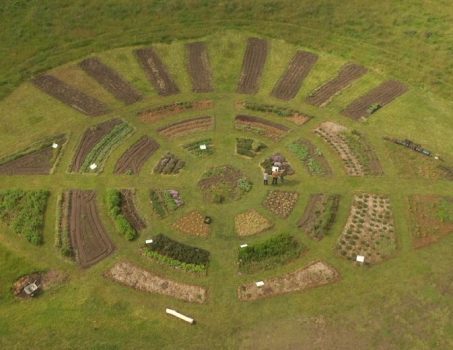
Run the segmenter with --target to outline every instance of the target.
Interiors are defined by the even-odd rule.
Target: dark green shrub
[[[138,233],[134,227],[129,223],[122,213],[121,209],[122,201],[122,195],[120,191],[113,189],[107,191],[106,200],[108,209],[110,214],[114,220],[117,229],[126,239],[130,241],[135,239],[138,235]]]

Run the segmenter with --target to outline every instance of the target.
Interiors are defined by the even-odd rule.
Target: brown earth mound
[[[135,195],[134,191],[125,189],[121,191],[121,212],[129,223],[134,227],[136,231],[140,231],[144,229],[146,225],[142,218],[139,215],[134,202]]]
[[[156,53],[153,48],[145,48],[134,51],[137,57],[139,62],[144,70],[147,74],[149,80],[160,95],[167,96],[180,93],[180,91],[173,78],[169,74],[167,69],[159,57]]]
[[[331,99],[352,84],[356,80],[365,74],[368,70],[364,67],[356,64],[349,63],[342,67],[337,76],[323,85],[314,90],[309,96],[306,100],[309,103],[316,106],[321,107],[329,103]]]
[[[77,262],[83,267],[88,267],[100,261],[112,253],[114,249],[113,244],[109,238],[99,216],[96,204],[96,193],[93,191],[72,190],[70,193],[70,210],[69,227],[71,239],[71,244],[75,253]]]
[[[204,216],[199,212],[195,210],[185,215],[176,221],[172,226],[184,233],[197,236],[208,236],[210,232],[209,224],[204,223]]]
[[[154,123],[162,119],[167,116],[175,115],[181,113],[191,111],[196,111],[208,109],[213,108],[214,104],[212,100],[200,100],[196,101],[177,102],[167,105],[159,106],[154,108],[139,112],[138,114],[141,121],[147,123]]]
[[[42,291],[46,291],[63,283],[67,280],[68,276],[64,273],[60,271],[56,270],[51,270],[47,272],[36,272],[22,277],[17,280],[13,285],[12,289],[13,293],[16,297],[25,298],[31,297],[23,290],[28,284],[35,283],[39,288],[37,295]]]
[[[235,229],[236,233],[240,236],[248,236],[260,233],[269,229],[273,226],[273,223],[265,217],[259,214],[256,210],[252,209],[245,212],[241,213],[236,216],[234,220],[235,224]]]
[[[206,288],[182,283],[163,278],[128,262],[118,262],[109,270],[104,274],[109,278],[126,286],[142,291],[150,293],[155,293],[168,296],[185,301],[193,303],[204,303],[207,298],[207,292]]]
[[[391,80],[381,83],[381,84],[364,95],[351,102],[342,112],[342,114],[355,120],[367,117],[377,109],[371,107],[375,106],[380,108],[390,103],[395,99],[403,94],[407,91],[407,87],[398,81]]]
[[[162,127],[157,130],[160,134],[169,138],[174,138],[184,136],[188,134],[204,131],[212,130],[214,126],[214,121],[213,117],[208,116],[204,116],[185,120]]]
[[[236,129],[248,131],[267,137],[275,141],[278,141],[286,135],[290,130],[289,128],[281,124],[275,123],[260,117],[244,115],[237,115],[235,118],[235,125]]]
[[[247,284],[243,285],[238,288],[238,296],[240,300],[247,301],[251,301],[259,299],[288,293],[301,291],[336,282],[340,279],[340,274],[332,267],[323,262],[318,261],[296,271],[285,275],[264,280],[264,286],[259,287],[254,283]]]
[[[115,70],[101,62],[98,58],[89,58],[80,62],[79,65],[85,72],[93,78],[116,98],[128,105],[136,102],[142,99],[142,95],[128,82],[117,72]]]
[[[145,163],[159,148],[160,146],[156,141],[147,136],[143,136],[127,150],[123,154],[116,163],[114,173],[117,174],[138,174]]]
[[[207,49],[205,43],[201,42],[194,42],[186,45],[188,53],[188,59],[187,68],[188,72],[191,77],[192,85],[192,91],[199,93],[209,92],[213,91],[212,82],[211,72],[208,54]]]
[[[119,119],[112,119],[96,125],[87,129],[83,135],[79,144],[77,148],[72,162],[70,168],[70,172],[79,172],[84,162],[86,157],[100,140],[101,140],[116,126],[123,122]]]
[[[304,80],[308,75],[318,58],[318,56],[309,52],[302,51],[298,51],[290,63],[286,71],[279,80],[272,91],[271,95],[282,100],[289,100],[295,97],[300,89]]]
[[[54,76],[44,74],[36,77],[32,80],[33,84],[46,93],[75,109],[89,116],[99,116],[105,114],[109,111],[108,107],[102,102],[67,84]]]
[[[266,60],[268,52],[268,44],[266,40],[255,38],[248,38],[247,45],[243,59],[241,74],[237,89],[237,93],[250,94],[255,94],[259,89],[259,84]]]

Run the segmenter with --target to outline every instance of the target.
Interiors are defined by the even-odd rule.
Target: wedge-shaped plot
[[[114,174],[138,174],[143,166],[146,162],[160,147],[158,143],[154,140],[147,136],[143,136],[128,149],[124,153],[118,160],[115,167]]]

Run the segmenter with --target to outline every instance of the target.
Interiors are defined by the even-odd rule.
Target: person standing
[[[278,181],[279,173],[278,171],[273,171],[272,174],[272,185],[277,185]]]
[[[269,176],[267,172],[265,171],[263,174],[264,185],[268,185],[268,180]]]
[[[283,169],[279,172],[279,176],[282,184],[284,183],[285,169]]]

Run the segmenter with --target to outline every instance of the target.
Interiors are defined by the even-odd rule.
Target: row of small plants
[[[236,138],[237,143],[236,144],[236,150],[238,154],[248,157],[252,158],[262,151],[268,147],[264,144],[256,141],[252,139],[244,138]]]
[[[133,128],[128,124],[124,122],[115,126],[100,142],[96,144],[86,157],[80,171],[85,172],[90,171],[90,165],[94,163],[99,167],[94,171],[98,171],[105,160],[115,146],[118,145],[121,140],[133,131]]]
[[[214,153],[213,142],[212,144],[212,139],[208,138],[210,139],[205,139],[186,144],[182,147],[185,149],[195,155],[199,157],[202,157],[206,155],[211,155]],[[202,149],[199,147],[203,145],[207,146],[206,147],[206,149]]]
[[[159,234],[153,238],[153,242],[146,245],[143,251],[145,255],[151,257],[159,262],[164,263],[176,268],[191,272],[206,272],[210,261],[210,253],[203,249],[187,245],[176,241],[163,234]]]
[[[138,235],[137,230],[133,227],[122,213],[122,195],[120,191],[113,189],[107,190],[106,199],[107,206],[110,214],[114,220],[117,229],[126,239],[130,241],[135,239]]]
[[[371,172],[371,164],[374,160],[374,153],[370,146],[359,132],[354,130],[350,132],[345,132],[342,134],[346,143],[347,143],[353,153],[357,158],[363,167],[366,174]]]
[[[289,117],[298,114],[302,114],[296,110],[285,107],[279,107],[271,105],[266,104],[262,104],[250,102],[244,102],[243,105],[245,109],[256,111],[267,113],[271,113],[284,117]]]
[[[248,273],[272,268],[278,265],[282,265],[300,256],[305,247],[296,240],[293,236],[284,233],[270,238],[264,241],[242,248],[240,248],[238,256],[239,270]]]
[[[323,156],[320,150],[316,148],[315,150],[316,154],[312,155],[308,146],[301,143],[301,142],[296,141],[288,145],[288,149],[298,157],[305,165],[310,173],[314,175],[324,175],[324,170],[321,164],[316,160],[314,156]]]
[[[170,212],[174,211],[178,208],[184,204],[184,202],[181,197],[180,192],[175,190],[172,189],[168,190],[150,190],[150,198],[154,211],[159,217],[163,218],[167,216]]]
[[[57,224],[55,240],[55,245],[63,256],[70,257],[74,255],[74,253],[71,242],[69,228],[69,224],[70,198],[70,190],[62,193],[58,200],[57,209]]]
[[[15,233],[22,235],[31,243],[35,245],[39,245],[43,243],[44,214],[46,209],[49,192],[44,190],[34,191],[26,191],[18,190],[6,190],[0,192],[0,219],[8,226],[12,228]]]

